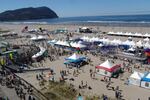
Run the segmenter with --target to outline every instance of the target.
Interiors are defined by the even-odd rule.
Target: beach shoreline
[[[82,25],[78,24],[80,25],[76,24],[6,24],[0,23],[0,28],[4,29],[8,29],[20,32],[23,27],[24,29],[24,26],[29,26],[29,29],[39,29],[37,28],[41,27],[45,29],[49,29],[47,30],[51,31],[61,28],[63,29],[66,28],[70,30],[76,30],[80,27],[82,27],[86,26],[92,28],[94,30],[102,31],[103,32],[107,32],[111,31],[116,32],[130,32],[137,33],[135,32],[140,33],[150,33],[150,29],[148,25],[148,27],[138,27],[140,26],[136,27],[120,26],[110,26],[100,25],[102,26],[96,25],[84,24]]]

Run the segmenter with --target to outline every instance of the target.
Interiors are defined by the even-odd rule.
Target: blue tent
[[[65,58],[65,60],[76,61],[78,61],[86,59],[86,57],[80,56],[74,53],[73,55],[67,58]]]
[[[150,72],[146,72],[148,73],[145,73],[144,77],[141,79],[143,81],[150,82]]]
[[[64,64],[71,64],[69,63],[79,64],[84,61],[82,60],[66,60],[68,61],[64,62]]]
[[[130,48],[130,46],[128,45],[120,45],[117,47],[122,48],[126,50]]]
[[[65,58],[65,60],[64,64],[65,64],[68,65],[66,64],[76,65],[80,65],[80,63],[85,61],[86,57],[84,57],[77,55],[74,53],[73,55],[67,58]]]
[[[144,76],[141,80],[141,87],[145,88],[150,89],[150,72],[147,72],[147,74],[146,72]]]

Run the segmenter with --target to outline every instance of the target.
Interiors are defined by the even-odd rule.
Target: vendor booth
[[[143,78],[141,80],[141,87],[145,88],[150,89],[150,72],[146,72],[148,73],[145,73]]]
[[[129,78],[129,83],[135,85],[140,86],[141,80],[144,75],[145,74],[135,71],[134,71]]]
[[[65,60],[64,64],[66,65],[70,65],[75,67],[79,67],[84,63],[82,62],[86,62],[86,57],[81,56],[76,54],[75,52],[73,55],[67,58],[65,58]]]
[[[121,66],[120,64],[116,64],[111,62],[112,61],[106,60],[105,62],[97,66],[96,67],[96,73],[99,74],[110,77],[112,77],[116,74],[120,72]]]

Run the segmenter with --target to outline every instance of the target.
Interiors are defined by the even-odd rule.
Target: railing
[[[42,93],[31,84],[25,80],[14,73],[13,74],[14,76],[19,79],[25,83],[33,89],[33,95],[39,100],[51,100],[48,98]],[[7,71],[9,71],[8,69]]]

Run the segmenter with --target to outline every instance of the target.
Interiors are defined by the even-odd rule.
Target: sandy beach
[[[37,69],[38,68],[49,68],[53,69],[56,74],[54,76],[56,81],[59,81],[60,77],[60,71],[63,70],[69,70],[70,74],[66,76],[65,77],[69,79],[74,77],[74,81],[66,80],[66,84],[71,84],[70,83],[74,85],[76,89],[80,91],[82,95],[86,95],[90,96],[95,95],[100,95],[104,94],[108,96],[109,97],[115,98],[115,92],[106,88],[106,83],[100,80],[104,77],[96,74],[95,79],[91,79],[89,72],[90,69],[95,70],[95,66],[96,66],[104,62],[99,58],[102,58],[98,56],[94,56],[90,54],[85,55],[91,59],[92,63],[84,66],[79,70],[79,74],[75,78],[73,75],[73,71],[77,69],[76,68],[68,69],[64,64],[64,60],[65,58],[71,56],[69,55],[57,57],[59,58],[54,61],[49,61],[49,59],[48,58],[44,58],[41,62],[37,62],[31,65],[35,65]],[[112,82],[113,82],[111,86],[115,87],[119,86],[119,88],[122,92],[123,97],[121,97],[125,100],[138,100],[139,97],[140,99],[141,100],[148,100],[148,97],[150,97],[150,90],[148,89],[142,88],[138,86],[130,85],[126,85],[124,84],[126,79],[132,74],[128,72],[125,72],[122,78],[112,78]],[[96,26],[86,26],[91,28],[99,32],[95,34],[93,33],[89,34],[83,33],[74,33],[73,38],[81,37],[85,36],[94,37],[100,36],[102,39],[102,37],[106,37],[110,39],[110,40],[117,39],[124,41],[128,39],[128,37],[113,36],[109,36],[105,34],[102,34],[102,32],[107,32],[111,31],[116,32],[131,32],[146,33],[150,33],[150,28],[148,27],[116,27]],[[68,29],[71,33],[78,29],[79,27],[83,27],[84,26],[74,25],[16,25],[0,24],[0,28],[3,30],[9,30],[12,32],[16,32],[20,36],[25,36],[29,35],[34,36],[34,34],[24,33],[20,31],[26,26],[28,26],[29,30],[32,29],[37,29],[40,27],[49,31],[52,31],[58,29],[64,29],[64,28]],[[36,75],[42,72],[40,71],[28,71],[30,72],[18,73],[16,74],[18,75],[30,83],[38,89],[40,90],[42,88],[39,86],[39,82],[36,78]],[[5,41],[10,42],[10,44],[18,44],[16,45],[23,44],[29,44],[33,42],[28,38],[22,37],[24,38],[7,39],[7,37]],[[51,39],[62,39],[66,38],[66,34],[58,34],[54,35],[51,35]],[[81,83],[82,80],[85,85],[86,81],[88,83],[86,84],[92,88],[91,90],[87,89],[80,89],[78,88]],[[113,61],[116,63],[123,64],[123,61],[122,61],[118,59]],[[134,41],[143,40],[143,38],[133,38]],[[142,72],[144,72],[144,68],[139,69],[141,70],[135,69],[133,69]],[[47,75],[49,71],[44,71],[44,74]],[[43,46],[48,47],[45,43],[46,43],[45,41]],[[113,60],[110,58],[104,57],[106,61],[106,59],[110,59]],[[42,45],[42,43],[37,44],[35,45]],[[131,68],[135,65],[130,65]],[[141,64],[139,63],[135,63],[139,65]],[[142,65],[145,66],[150,66],[148,65]],[[49,38],[48,36],[45,37]],[[48,80],[46,77],[45,78]]]

